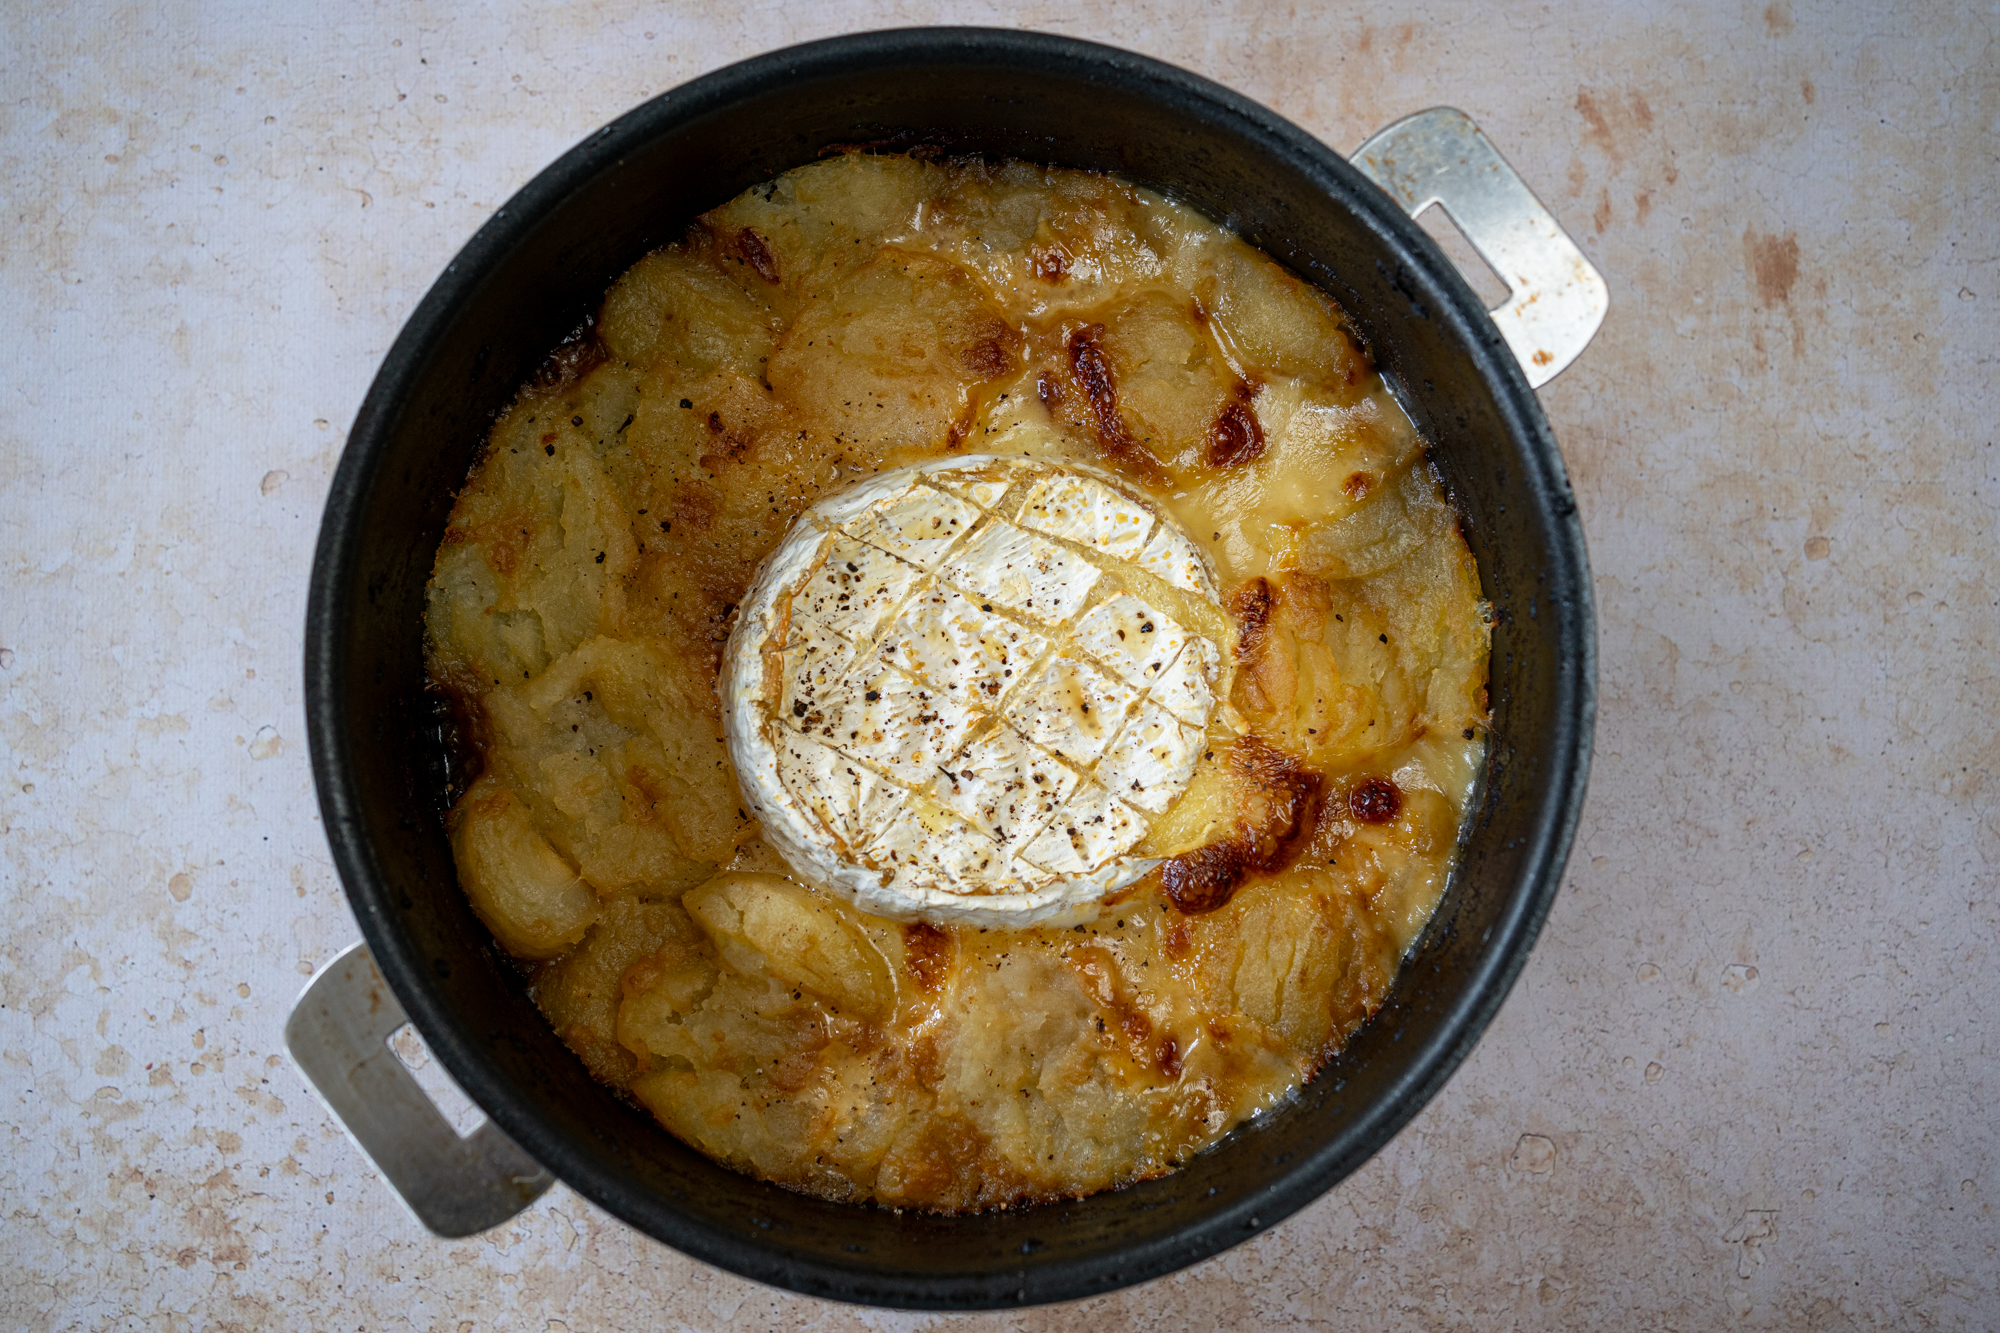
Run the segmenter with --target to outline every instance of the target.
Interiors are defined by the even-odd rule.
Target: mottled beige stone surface
[[[1984,6],[1628,5],[1574,17],[1553,6],[1083,4],[687,6],[323,2],[277,6],[6,5],[0,23],[0,955],[0,1324],[12,1328],[923,1328],[950,1321],[839,1308],[758,1289],[643,1240],[561,1188],[492,1236],[443,1244],[416,1229],[278,1055],[281,1020],[304,977],[357,935],[318,826],[302,732],[299,623],[318,511],[337,450],[375,365],[423,290],[487,213],[570,143],[647,96],[720,63],[795,40],[893,22],[1008,22],[1109,39],[1222,79],[1346,150],[1395,116],[1442,102],[1468,109],[1580,238],[1613,285],[1613,312],[1595,348],[1542,395],[1576,478],[1603,613],[1603,702],[1594,780],[1566,887],[1512,998],[1462,1071],[1411,1128],[1335,1193],[1254,1241],[1175,1277],[1094,1303],[982,1321],[990,1328],[1988,1328],[2000,1323],[1995,1049],[2000,791],[1995,350],[2000,338],[2000,13]]]

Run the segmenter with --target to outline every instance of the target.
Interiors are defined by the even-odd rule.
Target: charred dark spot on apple
[[[969,371],[983,380],[996,379],[1014,366],[1014,355],[999,337],[988,336],[974,342],[962,350],[959,358]]]
[[[1247,736],[1232,746],[1227,761],[1257,798],[1255,814],[1238,820],[1235,831],[1219,841],[1167,861],[1161,870],[1162,888],[1173,905],[1185,915],[1197,915],[1223,908],[1240,888],[1253,878],[1280,873],[1291,865],[1316,826],[1324,782],[1321,775],[1298,764],[1294,758],[1255,736]]]
[[[741,257],[760,278],[769,283],[777,283],[780,277],[776,258],[762,237],[753,228],[745,227],[736,236],[736,248]]]
[[[1275,598],[1269,583],[1264,577],[1256,577],[1244,584],[1231,598],[1229,611],[1238,631],[1234,654],[1238,661],[1252,662],[1261,650],[1267,637]]]
[[[927,993],[935,993],[943,983],[950,966],[954,949],[953,939],[947,931],[927,923],[917,922],[904,925],[905,964],[921,990]]]
[[[1118,394],[1110,360],[1103,347],[1105,325],[1091,324],[1074,329],[1066,341],[1072,379],[1083,392],[1088,405],[1089,422],[1104,453],[1150,481],[1163,480],[1158,462],[1126,425],[1119,408]]]
[[[1377,825],[1393,822],[1402,809],[1403,799],[1399,788],[1393,780],[1383,777],[1373,777],[1365,780],[1351,790],[1348,800],[1349,810],[1358,822]]]
[[[1230,398],[1220,410],[1207,435],[1207,461],[1212,468],[1228,468],[1244,466],[1254,462],[1265,452],[1266,439],[1260,423],[1251,405],[1259,387],[1239,380]]]

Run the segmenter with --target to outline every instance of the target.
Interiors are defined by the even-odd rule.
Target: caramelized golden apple
[[[426,626],[431,678],[464,719],[478,773],[450,818],[462,886],[501,944],[533,966],[536,1001],[597,1078],[638,1100],[687,1143],[746,1172],[827,1198],[960,1210],[1085,1193],[1160,1174],[1295,1092],[1376,1008],[1442,892],[1483,752],[1488,639],[1476,568],[1413,430],[1331,299],[1192,210],[1106,177],[1030,166],[845,154],[784,174],[732,200],[617,280],[588,338],[568,346],[501,416],[454,509],[430,587]],[[1220,660],[1179,797],[1124,794],[1144,829],[1131,854],[1160,864],[1064,928],[1008,929],[876,918],[805,883],[745,808],[715,686],[725,644],[759,569],[812,505],[892,468],[995,454],[1105,475],[1171,519],[1193,547],[1120,567],[1132,593],[1208,642]],[[1062,799],[1022,800],[998,788],[966,818],[1054,817]],[[878,780],[914,782],[841,750]]]

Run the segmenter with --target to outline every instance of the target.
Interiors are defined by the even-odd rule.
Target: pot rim
[[[913,1309],[1002,1308],[1096,1295],[1164,1275],[1244,1241],[1311,1203],[1366,1161],[1426,1105],[1477,1042],[1518,976],[1553,901],[1583,805],[1596,705],[1596,634],[1583,534],[1552,434],[1520,367],[1465,281],[1423,230],[1334,150],[1266,108],[1201,76],[1136,53],[1073,38],[1005,29],[941,27],[892,29],[828,38],[753,56],[661,93],[584,138],[522,187],[474,234],[425,294],[387,354],[362,403],[331,483],[311,575],[305,646],[306,711],[314,777],[333,858],[365,939],[411,1019],[460,1086],[520,1146],[598,1206],[684,1253],[742,1276],[805,1294]],[[490,277],[543,219],[642,143],[764,92],[773,82],[944,61],[996,71],[1024,67],[1122,87],[1211,122],[1302,170],[1331,207],[1346,208],[1414,264],[1404,278],[1485,379],[1535,475],[1524,479],[1552,523],[1553,579],[1571,585],[1552,740],[1550,789],[1514,887],[1455,1000],[1387,1093],[1265,1188],[1237,1197],[1173,1234],[1128,1246],[1109,1271],[1103,1257],[1044,1254],[1013,1273],[894,1275],[865,1264],[843,1266],[783,1248],[776,1238],[760,1250],[675,1213],[653,1194],[580,1153],[490,1062],[433,983],[424,960],[396,919],[392,892],[371,848],[345,732],[343,610],[357,595],[358,514],[386,461],[406,397],[424,371],[427,350],[448,330],[460,305]]]

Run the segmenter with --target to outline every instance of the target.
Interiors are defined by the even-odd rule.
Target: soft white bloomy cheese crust
[[[729,639],[721,681],[726,737],[748,808],[791,869],[877,915],[936,923],[1017,927],[1090,916],[1098,899],[1142,876],[1158,862],[1129,854],[1189,783],[1215,701],[1218,646],[1164,610],[1187,593],[1215,603],[1214,581],[1195,545],[1156,509],[1095,470],[1038,459],[972,455],[884,472],[807,510],[760,570]]]

